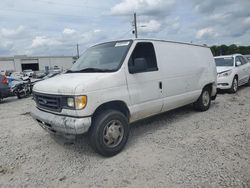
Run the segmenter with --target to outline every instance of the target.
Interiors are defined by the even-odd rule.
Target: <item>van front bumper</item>
[[[73,135],[86,133],[91,125],[91,117],[82,117],[84,118],[71,117],[60,115],[54,114],[47,112],[41,110],[37,108],[35,108],[31,111],[31,115],[34,119],[42,128],[51,133],[60,134],[73,134]]]

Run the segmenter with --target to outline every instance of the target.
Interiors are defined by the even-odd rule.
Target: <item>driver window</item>
[[[237,62],[241,62],[241,66],[243,63],[240,59],[238,55],[235,60],[235,67]]]
[[[134,66],[134,60],[137,58],[145,58],[147,64],[147,68],[146,72],[152,71],[156,71],[158,70],[156,57],[154,47],[152,43],[148,42],[140,42],[139,44],[138,42],[130,58],[128,66],[130,67]]]

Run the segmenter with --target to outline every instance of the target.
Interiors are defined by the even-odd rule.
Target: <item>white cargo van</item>
[[[209,48],[203,46],[174,42],[155,40],[137,39],[135,40],[114,41],[96,45],[88,49],[66,73],[44,81],[38,82],[33,88],[36,107],[32,112],[32,116],[43,128],[52,133],[65,134],[78,134],[89,133],[91,144],[95,151],[105,156],[111,156],[116,154],[122,150],[127,141],[129,133],[129,123],[192,103],[197,110],[206,111],[210,106],[211,99],[215,99],[216,95],[217,77],[216,69],[214,59]]]

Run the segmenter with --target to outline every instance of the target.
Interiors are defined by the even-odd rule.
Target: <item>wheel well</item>
[[[238,75],[236,73],[235,77],[237,78],[238,81]]]
[[[205,88],[209,88],[210,92],[212,92],[213,83],[210,83],[206,85],[203,87],[203,91]]]
[[[101,105],[96,109],[92,117],[93,118],[97,116],[99,114],[106,110],[111,109],[116,110],[122,113],[129,119],[130,117],[130,113],[128,108],[125,102],[121,101],[110,101],[112,102],[108,102]]]

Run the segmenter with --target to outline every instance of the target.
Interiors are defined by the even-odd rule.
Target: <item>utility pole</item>
[[[77,58],[79,58],[79,44],[77,44]]]
[[[137,17],[135,12],[134,15],[134,32],[133,33],[135,34],[135,38],[138,38],[137,23]]]

